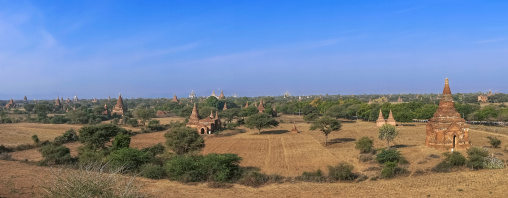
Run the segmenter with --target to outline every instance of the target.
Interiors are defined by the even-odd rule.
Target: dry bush
[[[89,197],[103,198],[116,197],[122,198],[145,197],[140,191],[140,186],[134,181],[135,177],[128,178],[120,175],[121,169],[117,169],[113,171],[106,172],[106,166],[94,164],[88,164],[90,165],[81,166],[78,170],[70,169],[51,169],[50,180],[42,185],[45,192],[44,197],[53,197],[57,198],[78,197],[82,198]]]

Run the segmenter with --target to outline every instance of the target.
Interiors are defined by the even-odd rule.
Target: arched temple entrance
[[[453,148],[455,151],[457,142],[457,137],[455,134],[453,137]]]
[[[201,127],[200,134],[205,134],[205,130],[206,129],[202,128]]]

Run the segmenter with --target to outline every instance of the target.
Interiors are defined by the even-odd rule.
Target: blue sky
[[[452,92],[508,91],[508,11],[508,1],[448,1],[444,0],[428,1],[237,1],[91,1],[25,1],[0,0],[0,39],[1,99],[20,98],[25,94],[31,99],[53,98],[57,96],[70,97],[76,94],[81,98],[104,98],[122,93],[124,97],[170,97],[174,94],[184,98],[192,89],[199,95],[209,95],[212,90],[223,90],[227,96],[236,93],[241,96],[281,95],[287,90],[294,95],[329,94],[412,93],[440,93],[446,77],[450,78]]]

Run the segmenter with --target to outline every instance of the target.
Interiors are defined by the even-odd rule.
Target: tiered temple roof
[[[58,96],[57,99],[55,101],[54,106],[56,106],[61,108],[62,106],[61,101],[60,103],[60,99]]]
[[[172,102],[180,103],[179,102],[179,101],[176,95],[176,93],[171,101]]]
[[[262,100],[261,100],[257,108],[259,112],[259,113],[263,113],[265,110],[264,105]]]
[[[223,111],[226,110],[227,110],[227,102],[224,103]]]
[[[440,101],[438,110],[435,112],[433,117],[428,121],[426,129],[426,146],[438,149],[467,149],[470,147],[469,134],[469,126],[457,111],[455,108],[449,84],[449,80],[446,78],[442,97]]]
[[[388,119],[387,118],[386,123],[391,125],[396,126],[396,121],[393,116],[391,108],[390,111]]]
[[[379,111],[379,115],[377,121],[376,120],[376,125],[377,127],[381,127],[382,125],[386,124],[386,122],[383,116],[381,109]]]
[[[114,106],[111,112],[111,114],[123,115],[127,110],[127,109],[124,104],[123,101],[121,94],[119,94],[119,97],[118,97],[116,105]]]

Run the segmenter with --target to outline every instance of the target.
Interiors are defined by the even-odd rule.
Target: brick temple
[[[120,93],[116,104],[113,108],[111,112],[112,116],[114,114],[120,115],[124,116],[123,115],[127,110],[127,109],[124,104],[122,98]]]
[[[188,122],[186,125],[188,127],[195,128],[199,134],[210,134],[220,129],[221,127],[221,122],[217,111],[215,117],[211,111],[211,115],[203,119],[199,119],[199,114],[195,103],[193,109],[193,110]]]
[[[426,146],[441,150],[447,150],[466,149],[470,148],[469,134],[468,132],[469,126],[457,111],[455,108],[449,84],[448,78],[446,78],[442,96],[440,101],[438,110],[434,114],[434,115],[428,122],[426,128]]]

